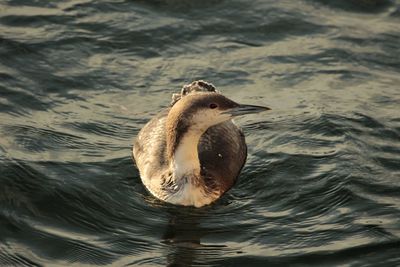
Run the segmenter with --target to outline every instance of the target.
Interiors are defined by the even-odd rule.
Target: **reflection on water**
[[[399,79],[400,2],[367,0],[337,1],[309,0],[300,2],[286,1],[113,1],[70,1],[54,2],[9,0],[0,5],[0,266],[79,266],[102,265],[127,266],[251,266],[255,265],[326,266],[396,266],[400,264],[400,228],[398,220],[400,213],[400,120],[398,112],[400,102]],[[170,102],[170,97],[185,84],[198,79],[208,80],[232,100],[272,107],[272,112],[237,119],[245,132],[249,150],[248,161],[235,187],[214,205],[200,209],[177,207],[156,201],[145,191],[131,158],[132,140],[147,121]]]
[[[199,257],[196,249],[202,246],[200,242],[200,238],[206,233],[202,233],[196,218],[187,217],[185,214],[179,214],[177,215],[171,214],[171,218],[170,218],[164,234],[162,238],[164,243],[168,245],[166,252],[167,266],[190,266],[195,263],[195,259]]]

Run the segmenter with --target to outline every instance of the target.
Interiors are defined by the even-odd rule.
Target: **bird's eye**
[[[218,105],[214,103],[212,103],[208,106],[212,109],[214,109],[218,107]]]

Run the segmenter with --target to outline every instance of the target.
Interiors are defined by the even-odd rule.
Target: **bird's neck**
[[[178,143],[173,152],[172,158],[171,165],[175,179],[179,179],[183,177],[199,177],[200,173],[200,163],[198,155],[198,145],[202,132],[197,130],[189,130],[182,135]]]

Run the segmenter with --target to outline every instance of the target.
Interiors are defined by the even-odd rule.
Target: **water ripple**
[[[399,265],[399,226],[400,120],[397,113],[400,100],[398,89],[399,56],[398,3],[394,1],[335,1],[313,0],[300,2],[280,1],[193,1],[171,0],[141,1],[80,1],[26,2],[10,1],[0,4],[0,125],[0,265],[51,266],[83,265],[150,266],[238,266],[259,265],[328,266],[347,265],[356,266]],[[248,160],[236,185],[215,204],[199,209],[169,205],[155,199],[145,191],[131,157],[132,140],[149,118],[168,105],[171,95],[184,84],[196,79],[207,79],[234,101],[270,106],[272,111],[237,119],[245,134],[248,146]]]

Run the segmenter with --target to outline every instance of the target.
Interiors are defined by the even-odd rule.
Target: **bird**
[[[179,94],[173,94],[171,105],[163,110],[150,120],[139,132],[134,142],[132,152],[142,182],[151,195],[165,202],[176,205],[191,206],[198,208],[211,204],[218,199],[234,185],[245,163],[247,156],[247,148],[243,131],[231,120],[237,116],[271,110],[267,107],[261,106],[239,104],[231,100],[218,91],[213,84],[202,80],[198,80],[184,86]]]

